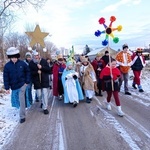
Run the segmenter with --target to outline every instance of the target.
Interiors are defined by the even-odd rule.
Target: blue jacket
[[[8,90],[11,88],[11,90],[15,90],[21,88],[25,83],[28,84],[30,83],[30,72],[29,68],[25,62],[21,60],[18,59],[16,63],[14,63],[10,60],[9,62],[5,64],[3,73],[4,85],[5,89]]]

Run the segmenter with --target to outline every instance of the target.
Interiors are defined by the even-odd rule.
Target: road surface
[[[150,150],[150,100],[146,98],[148,97],[148,93],[141,93],[137,92],[130,96],[126,95],[121,91],[120,96],[122,107],[123,112],[124,110],[125,116],[123,117],[119,117],[116,112],[116,108],[113,97],[112,100],[112,110],[110,111],[106,110],[105,105],[105,99],[106,95],[105,91],[103,97],[94,97],[92,102],[89,104],[84,101],[80,102],[76,108],[73,108],[71,104],[64,104],[63,101],[59,101],[56,97],[51,97],[49,101],[49,115],[44,115],[40,107],[40,103],[36,102],[33,105],[28,111],[27,114],[26,122],[22,124],[18,124],[15,130],[11,136],[11,140],[4,145],[3,150]]]

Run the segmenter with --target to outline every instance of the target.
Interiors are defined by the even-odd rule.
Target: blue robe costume
[[[71,69],[73,70],[68,70],[65,68],[63,72],[62,76],[61,80],[62,78],[62,82],[64,90],[64,103],[69,103],[70,101],[68,95],[68,93],[65,87],[65,84],[66,80],[65,79],[68,74],[75,73],[75,70]],[[75,79],[75,82],[78,95],[79,100],[83,100],[84,98],[82,90],[78,79]]]

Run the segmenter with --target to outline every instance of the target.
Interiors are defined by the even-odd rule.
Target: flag
[[[69,61],[73,62],[74,60],[74,46],[72,46],[72,49],[70,50],[69,57],[68,55],[67,61]]]

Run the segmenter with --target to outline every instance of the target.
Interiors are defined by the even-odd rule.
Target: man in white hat
[[[3,77],[4,81],[4,86],[7,94],[10,94],[10,89],[12,90],[11,97],[12,108],[13,107],[21,108],[20,109],[19,115],[20,117],[20,123],[26,122],[25,121],[25,115],[26,117],[25,107],[30,105],[28,100],[26,99],[25,101],[25,93],[27,85],[30,83],[30,71],[28,65],[23,61],[19,59],[20,56],[19,51],[18,49],[14,47],[9,47],[11,48],[8,48],[6,53],[10,61],[5,64],[4,69]]]

